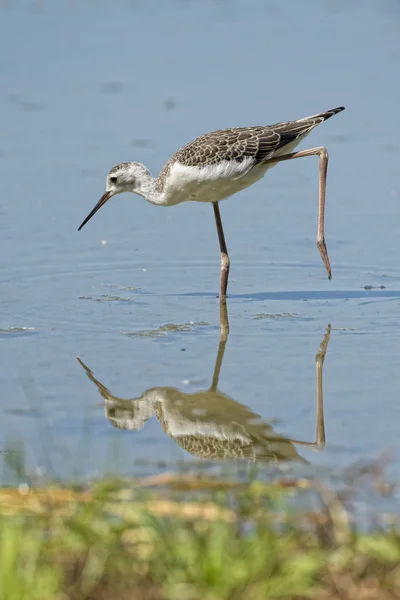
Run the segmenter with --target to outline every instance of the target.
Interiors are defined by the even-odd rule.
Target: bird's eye
[[[117,183],[117,177],[110,177],[109,179],[110,183],[115,184]]]

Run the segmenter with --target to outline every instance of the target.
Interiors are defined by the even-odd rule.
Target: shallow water
[[[263,438],[257,456],[266,460],[273,436],[289,455],[296,452],[315,468],[341,467],[361,457],[373,458],[390,448],[396,474],[400,472],[399,427],[400,278],[397,225],[400,216],[399,157],[399,110],[400,4],[392,0],[333,3],[310,0],[307,5],[261,0],[214,2],[121,2],[110,3],[4,2],[0,8],[0,56],[2,135],[0,154],[2,201],[0,208],[0,362],[0,450],[17,441],[24,445],[28,469],[53,472],[57,477],[96,475],[106,469],[135,473],[141,460],[168,462],[213,454],[214,445],[194,448],[193,435],[225,440],[236,439]],[[219,247],[211,207],[191,204],[165,210],[128,194],[109,202],[78,235],[76,229],[102,193],[107,170],[121,160],[142,160],[155,174],[173,151],[197,135],[216,128],[275,122],[308,115],[343,104],[347,110],[321,126],[307,139],[308,145],[326,145],[330,153],[325,231],[334,277],[329,282],[315,245],[317,213],[317,158],[286,163],[270,172],[266,179],[220,206],[232,263],[228,303],[230,327],[216,389],[210,390],[221,345],[218,299]],[[316,442],[316,356],[330,323],[331,333],[323,368],[323,393],[326,445],[322,450],[281,440]],[[132,411],[139,414],[133,431],[114,427],[105,412],[129,426]],[[145,406],[129,402],[110,406],[110,396],[119,399],[152,398]],[[3,481],[11,476],[5,464],[2,473]]]

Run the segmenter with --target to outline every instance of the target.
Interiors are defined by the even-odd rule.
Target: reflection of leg
[[[228,339],[229,329],[228,312],[226,302],[222,302],[220,305],[220,340],[213,375],[212,382],[210,390],[217,391],[218,383],[224,355],[227,339]]]
[[[278,162],[294,159],[307,156],[315,155],[319,155],[319,198],[318,219],[317,242],[317,246],[327,271],[329,279],[331,279],[331,268],[325,241],[324,230],[325,197],[326,195],[326,182],[328,162],[328,153],[325,147],[317,147],[308,149],[273,158],[264,162],[275,164]]]
[[[228,310],[226,302],[221,302],[220,305],[220,341],[225,341],[226,343],[229,333],[229,323]]]
[[[316,355],[316,380],[317,396],[316,419],[316,438],[315,442],[306,442],[298,440],[290,439],[291,442],[300,445],[312,448],[317,450],[322,449],[325,445],[325,430],[323,404],[323,379],[322,375],[323,371],[323,366],[326,354],[331,331],[331,325],[328,325],[326,333],[320,345],[319,351]]]
[[[324,447],[326,439],[325,438],[324,413],[323,408],[323,365],[325,358],[331,331],[331,326],[328,324],[327,331],[316,355],[316,377],[317,393],[316,438],[316,446],[322,448]]]

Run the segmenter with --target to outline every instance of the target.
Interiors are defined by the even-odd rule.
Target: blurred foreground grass
[[[168,599],[199,600],[249,600],[306,598],[374,600],[400,598],[400,529],[395,519],[372,533],[364,533],[353,524],[346,508],[346,489],[335,493],[322,483],[305,479],[286,479],[272,483],[254,481],[246,483],[226,482],[207,476],[167,474],[135,481],[105,481],[94,483],[84,489],[52,486],[8,488],[0,488],[0,598],[6,600],[157,600]],[[294,495],[312,493],[318,500],[314,511],[302,511],[289,507]],[[381,493],[391,493],[384,486]]]

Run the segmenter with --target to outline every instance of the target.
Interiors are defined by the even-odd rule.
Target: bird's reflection
[[[156,387],[146,390],[139,398],[125,399],[114,396],[100,381],[95,378],[91,370],[78,358],[79,362],[86,372],[89,379],[95,384],[105,401],[105,415],[114,427],[127,430],[141,430],[150,417],[156,416],[163,431],[173,439],[184,449],[191,454],[205,459],[231,459],[260,460],[270,462],[289,460],[304,460],[299,455],[295,445],[307,446],[316,449],[321,449],[325,443],[323,408],[322,370],[330,334],[329,325],[316,356],[317,405],[316,412],[316,440],[309,442],[285,438],[276,433],[270,425],[250,409],[224,394],[217,388],[229,331],[229,325],[226,305],[221,305],[221,335],[210,389],[193,393],[188,393],[172,387]]]

